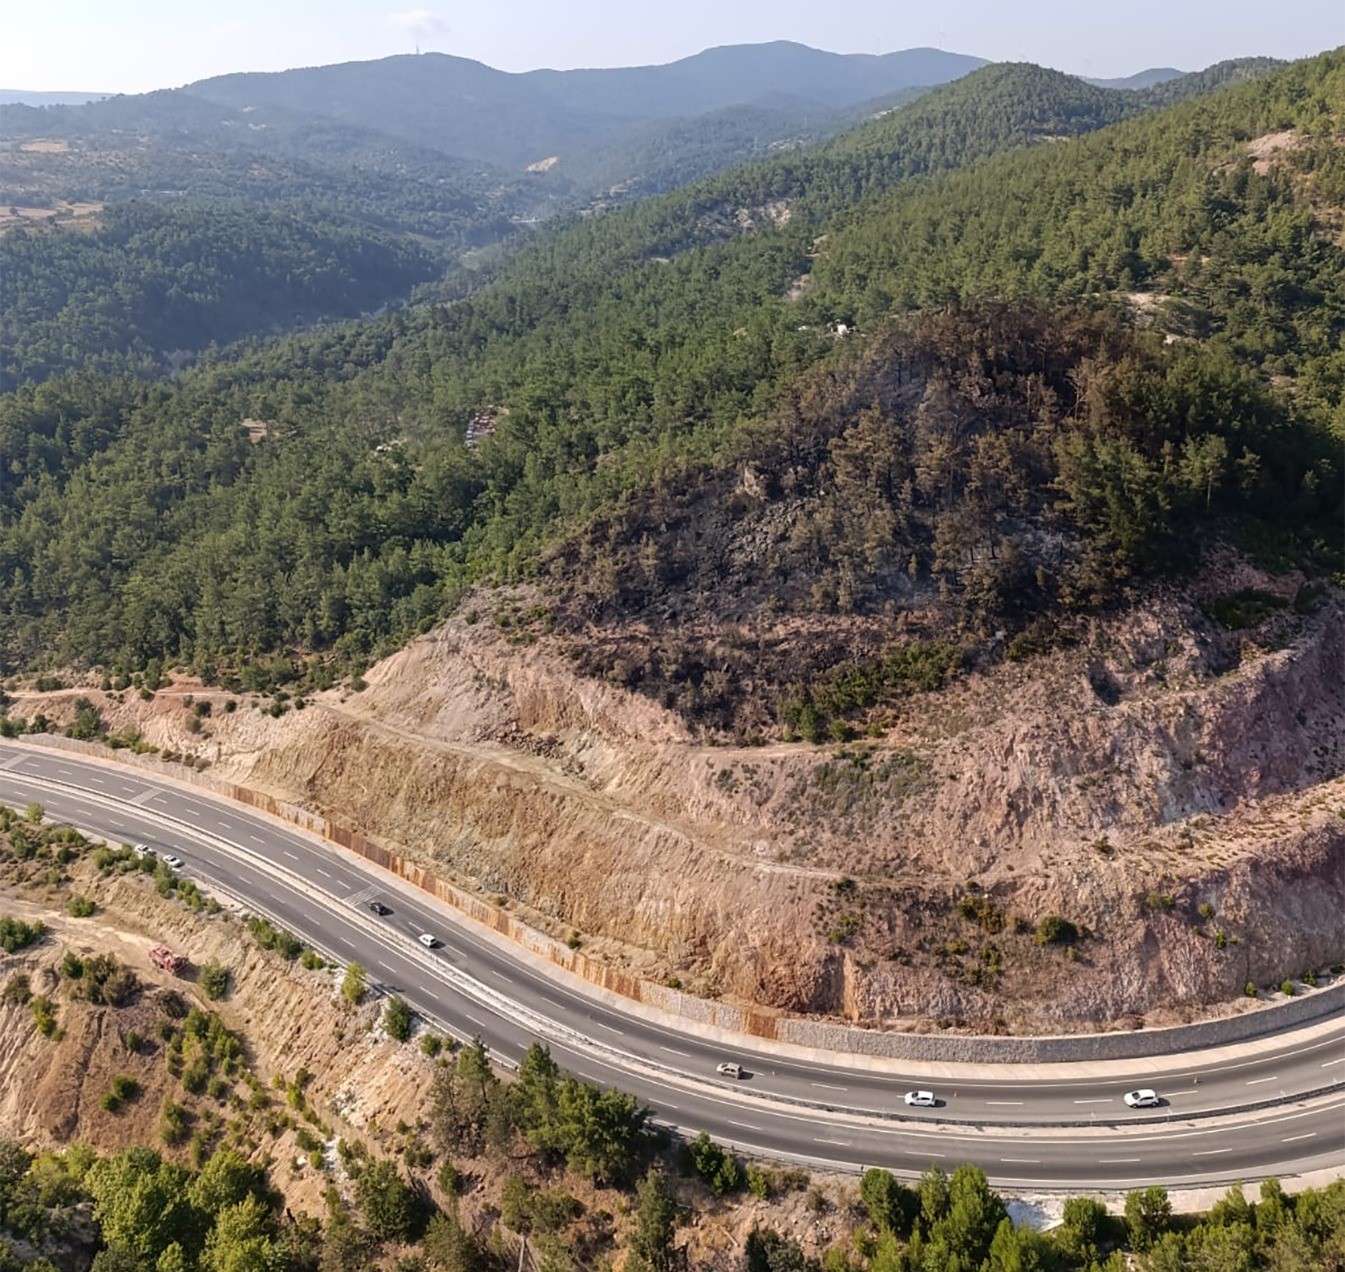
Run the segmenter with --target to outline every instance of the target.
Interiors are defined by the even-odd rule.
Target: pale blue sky
[[[33,90],[145,91],[235,70],[268,70],[378,57],[421,49],[456,53],[508,70],[665,62],[717,44],[789,39],[841,52],[883,52],[926,44],[997,60],[1029,60],[1083,74],[1111,78],[1159,64],[1194,70],[1227,57],[1256,54],[1295,58],[1345,42],[1345,5],[1336,0],[1108,0],[924,0],[685,0],[658,4],[631,0],[303,0],[177,0],[0,0],[0,87]]]

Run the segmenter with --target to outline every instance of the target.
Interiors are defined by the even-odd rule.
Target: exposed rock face
[[[249,710],[211,716],[206,737],[179,732],[180,711],[129,703],[151,740],[209,755],[218,774],[313,806],[493,894],[507,894],[552,930],[579,929],[588,949],[651,977],[676,976],[688,989],[799,1011],[908,1026],[922,1019],[1024,1031],[1092,1027],[1144,1012],[1157,1022],[1236,998],[1249,980],[1264,986],[1345,959],[1345,606],[1330,597],[1309,617],[1282,610],[1250,640],[1212,627],[1188,601],[1155,600],[1093,628],[1076,647],[968,675],[947,690],[911,700],[896,728],[877,741],[833,747],[785,743],[739,748],[700,745],[675,714],[642,697],[574,672],[559,636],[513,645],[488,623],[457,618],[372,669],[366,690],[343,701],[333,693],[278,721]],[[1064,915],[1082,934],[1074,947],[1039,944],[1034,926],[1046,914]]]

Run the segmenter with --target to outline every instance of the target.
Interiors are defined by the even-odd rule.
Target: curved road
[[[1125,1188],[1160,1182],[1178,1187],[1345,1166],[1345,1022],[1338,1020],[1232,1048],[1110,1065],[1045,1066],[949,1067],[884,1062],[863,1068],[793,1059],[753,1048],[750,1038],[731,1045],[622,1012],[562,972],[519,957],[456,914],[369,863],[239,804],[108,762],[89,762],[60,751],[0,743],[0,803],[41,802],[50,816],[115,841],[142,841],[185,858],[187,875],[223,889],[338,959],[364,963],[376,983],[404,994],[416,1009],[456,1036],[481,1035],[497,1058],[512,1064],[538,1036],[548,1042],[558,1062],[586,1080],[630,1090],[653,1107],[659,1120],[692,1131],[704,1129],[741,1149],[843,1168],[882,1165],[904,1173],[974,1160],[997,1182],[1023,1188]],[[901,1094],[917,1085],[941,1096],[937,1126],[906,1113]],[[1137,1086],[1154,1086],[1166,1100],[1161,1111],[1129,1112],[1120,1095]],[[740,1061],[751,1076],[740,1082],[717,1078],[713,1066],[725,1058]],[[1185,1116],[1262,1105],[1230,1118]],[[415,938],[424,931],[442,943],[428,951]],[[392,912],[378,917],[367,906],[377,899]],[[1294,1097],[1335,1088],[1307,1103]]]

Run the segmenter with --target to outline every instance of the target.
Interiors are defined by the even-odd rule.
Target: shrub
[[[771,1180],[768,1173],[755,1164],[749,1164],[745,1171],[745,1180],[747,1189],[751,1195],[763,1200],[768,1199],[771,1194]]]
[[[406,1042],[410,1035],[412,1024],[412,1011],[405,999],[400,996],[393,996],[387,1003],[383,1017],[384,1028],[389,1037],[398,1042]]]
[[[394,1164],[387,1161],[378,1161],[363,1167],[355,1181],[355,1193],[366,1223],[372,1233],[383,1240],[396,1241],[406,1240],[411,1234],[418,1216],[417,1198]]]
[[[38,995],[31,999],[30,1006],[37,1029],[45,1037],[53,1037],[57,1031],[57,1023],[53,1003],[44,995]]]
[[[1304,985],[1314,989],[1318,983],[1318,979],[1314,971],[1310,970],[1304,972],[1300,979]]]
[[[689,1160],[693,1171],[711,1190],[716,1196],[722,1196],[737,1190],[741,1183],[741,1175],[736,1161],[731,1154],[716,1142],[704,1131],[688,1147]]]
[[[1256,998],[1258,994],[1257,986],[1249,980],[1244,987],[1244,995],[1250,998]]]
[[[1294,996],[1296,993],[1296,988],[1291,980],[1285,979],[1280,986],[1280,992],[1287,996]]]
[[[422,1052],[428,1057],[435,1058],[443,1051],[443,1039],[437,1034],[427,1032],[422,1036],[420,1044]]]
[[[89,898],[76,894],[68,900],[66,908],[68,913],[73,917],[80,918],[92,916],[96,911],[96,904]]]
[[[228,993],[231,977],[231,970],[216,960],[212,960],[199,969],[199,982],[207,998],[212,1001],[218,1001]]]
[[[342,982],[341,993],[346,1002],[352,1006],[358,1006],[363,999],[367,988],[367,973],[360,963],[351,963],[347,968]]]
[[[1041,919],[1037,925],[1034,938],[1040,945],[1071,945],[1077,940],[1078,932],[1074,924],[1060,916],[1052,914]]]
[[[16,973],[9,978],[0,997],[5,1005],[25,1005],[31,1000],[32,996],[30,977],[25,973]]]
[[[302,966],[309,970],[316,970],[324,967],[324,960],[321,955],[311,949],[305,949],[301,957]]]
[[[159,1125],[159,1134],[162,1141],[169,1146],[174,1146],[182,1142],[186,1137],[188,1126],[188,1117],[186,1109],[165,1097],[161,1110]]]
[[[1215,916],[1215,907],[1210,903],[1206,902],[1199,905],[1197,911],[1200,918],[1207,921]]]
[[[40,940],[47,932],[45,925],[40,922],[28,923],[8,915],[0,917],[0,950],[12,954]]]

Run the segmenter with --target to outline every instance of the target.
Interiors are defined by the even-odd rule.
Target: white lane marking
[[[187,807],[182,810],[184,815],[188,816],[195,820],[200,820],[200,813],[188,807]]]
[[[1282,1142],[1286,1143],[1298,1141],[1316,1137],[1317,1132],[1310,1132],[1284,1138]]]
[[[919,1154],[923,1157],[929,1157],[933,1158],[946,1159],[948,1155],[941,1153],[934,1153],[925,1153]]]
[[[73,777],[74,775],[72,771],[66,768],[57,767],[56,771],[65,776],[69,776]]]
[[[318,866],[317,871],[322,876],[330,879],[331,875],[325,870]]]
[[[252,842],[259,844],[264,844],[265,840],[261,837],[255,835],[249,834],[249,837]]]
[[[129,802],[135,805],[143,807],[160,794],[157,788],[150,787],[143,790],[138,794],[131,798]]]
[[[287,850],[283,850],[283,855],[287,857],[292,860],[298,861],[299,859],[296,855],[292,853]]]
[[[1229,1148],[1219,1148],[1221,1149],[1193,1151],[1193,1156],[1208,1156],[1224,1154],[1233,1151]]]
[[[1001,1163],[1026,1164],[1040,1164],[1040,1159],[1001,1158]]]
[[[817,1143],[843,1147],[850,1147],[850,1142],[833,1139],[815,1137],[813,1142]]]
[[[691,1053],[659,1044],[659,1049],[669,1054],[680,1056],[686,1058],[691,1058]]]
[[[1345,1063],[1345,1056],[1342,1056],[1324,1063],[1319,1067],[1330,1067],[1341,1063]]]
[[[95,784],[102,785],[106,784],[105,779],[99,776],[93,775],[89,775],[87,780]]]
[[[1247,1081],[1245,1085],[1253,1085],[1278,1080],[1278,1075],[1271,1076]]]
[[[497,973],[498,978],[510,984],[517,984],[514,978],[501,971]]]
[[[1099,1159],[1099,1164],[1131,1164],[1138,1163],[1142,1160],[1139,1158],[1128,1158],[1126,1159]]]
[[[1113,1098],[1109,1097],[1103,1097],[1101,1098],[1079,1099],[1072,1101],[1078,1105],[1103,1103],[1109,1103],[1113,1102]]]
[[[395,970],[381,960],[377,960],[377,966],[392,974],[396,975]]]
[[[754,1131],[759,1131],[763,1129],[753,1124],[749,1124],[731,1120],[729,1120],[727,1124],[737,1127]]]
[[[817,1082],[813,1082],[809,1084],[816,1088],[843,1092],[848,1091],[848,1087]]]
[[[984,1103],[991,1106],[1020,1106],[1025,1102],[1021,1101],[1001,1101],[989,1100]]]

